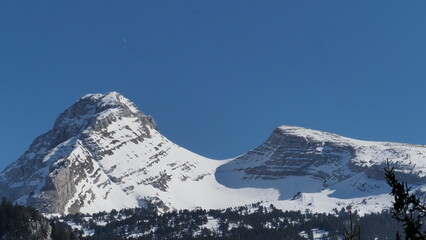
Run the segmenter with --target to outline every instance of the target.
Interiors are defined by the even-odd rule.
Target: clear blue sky
[[[118,91],[136,103],[142,111],[153,116],[156,120],[162,133],[177,144],[205,156],[218,159],[236,156],[262,143],[276,126],[285,124],[305,127],[337,133],[352,138],[426,144],[426,80],[426,1],[343,1],[339,0],[319,1],[227,1],[101,1],[0,1],[0,107],[1,111],[0,126],[0,168],[17,159],[28,147],[34,138],[50,129],[57,115],[85,94]]]

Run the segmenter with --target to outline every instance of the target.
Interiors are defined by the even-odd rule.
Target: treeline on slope
[[[154,207],[129,209],[107,213],[98,213],[91,216],[87,215],[68,215],[62,220],[76,224],[93,231],[93,235],[84,237],[88,240],[110,240],[133,239],[143,240],[148,239],[242,239],[248,240],[255,239],[305,239],[298,234],[304,231],[309,239],[313,239],[313,229],[320,229],[328,232],[328,236],[324,236],[324,239],[335,239],[343,236],[344,232],[349,226],[349,211],[345,209],[335,210],[335,214],[307,213],[292,211],[283,211],[272,206],[265,207],[258,203],[252,205],[220,210],[209,210],[199,209],[190,211],[186,210],[168,212],[159,215]],[[401,227],[392,217],[390,212],[385,211],[377,213],[360,216],[356,212],[352,213],[352,219],[355,225],[361,228],[361,239],[394,239],[397,230],[401,231]]]
[[[20,239],[33,239],[42,240],[46,239],[59,240],[75,240],[79,239],[73,234],[71,227],[64,223],[48,220],[35,209],[31,207],[27,207],[13,204],[5,198],[3,198],[0,207],[0,239],[15,240]]]

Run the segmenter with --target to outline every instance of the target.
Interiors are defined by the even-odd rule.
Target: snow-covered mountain
[[[198,206],[207,206],[215,208],[224,207],[228,204],[238,205],[242,196],[250,202],[258,200],[252,190],[233,191],[228,194],[229,189],[216,182],[214,176],[215,169],[225,162],[208,159],[193,153],[171,142],[157,131],[156,123],[151,117],[140,112],[134,104],[115,91],[104,95],[98,94],[84,96],[59,116],[50,131],[38,137],[18,160],[7,167],[0,175],[0,196],[5,196],[17,203],[31,205],[46,213],[64,213],[85,212],[89,213],[107,210],[143,206],[146,199],[156,202],[164,208],[194,208]]]
[[[93,94],[84,96],[59,116],[51,130],[35,139],[27,151],[0,174],[0,196],[6,196],[14,202],[33,206],[46,213],[69,213],[82,212],[86,213],[141,206],[148,200],[157,203],[162,209],[225,208],[258,202],[271,203],[283,209],[296,210],[330,211],[334,208],[351,206],[362,211],[379,211],[390,204],[389,189],[383,179],[383,165],[387,158],[394,165],[405,180],[420,188],[425,184],[426,166],[426,147],[404,144],[359,141],[327,133],[302,128],[283,126],[276,129],[265,143],[244,155],[229,160],[212,160],[193,153],[171,142],[159,132],[153,118],[143,113],[131,102],[116,92],[104,94]]]
[[[304,128],[289,126],[282,126],[277,128],[263,144],[228,163],[221,165],[216,172],[216,180],[225,186],[236,189],[247,188],[270,188],[279,191],[279,198],[270,202],[279,207],[288,210],[296,209],[303,210],[309,209],[318,212],[331,212],[333,208],[340,209],[349,206],[361,212],[376,212],[389,207],[393,198],[389,195],[390,189],[384,179],[384,168],[387,162],[396,169],[398,178],[411,184],[419,193],[423,192],[423,187],[426,183],[426,146],[396,143],[363,141],[352,139],[329,133]]]

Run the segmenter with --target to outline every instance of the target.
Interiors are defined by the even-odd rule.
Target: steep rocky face
[[[320,179],[325,187],[335,184],[362,172],[366,173],[371,179],[383,179],[383,169],[388,159],[392,166],[396,167],[398,173],[411,183],[425,183],[426,151],[425,146],[420,146],[405,144],[372,142],[360,141],[328,133],[298,127],[282,126],[273,131],[269,138],[261,145],[253,150],[218,168],[219,182],[221,178],[236,182],[245,179],[279,180],[291,176],[309,176],[313,178]]]
[[[82,98],[64,112],[60,114],[51,130],[36,139],[22,157],[5,169],[0,176],[1,195],[19,203],[32,205],[44,212],[78,212],[85,200],[90,201],[97,197],[107,198],[107,193],[121,190],[116,186],[112,186],[111,181],[98,162],[105,156],[124,145],[129,143],[138,143],[152,137],[151,132],[156,130],[156,123],[151,117],[144,114],[137,109],[134,104],[116,92],[103,95],[99,94],[89,95]],[[89,178],[95,186],[82,192],[79,186],[84,181],[88,182]],[[126,140],[120,140],[122,127],[126,130]],[[82,195],[78,197],[79,201],[69,202],[77,193]],[[99,190],[100,196],[95,196],[94,190]],[[119,124],[120,128],[111,128],[115,124]]]
[[[5,196],[16,203],[33,206],[45,213],[58,213],[63,214],[80,212],[89,213],[142,206],[149,200],[156,203],[164,209],[200,206],[204,198],[197,197],[197,189],[218,188],[214,180],[214,171],[221,162],[204,158],[174,144],[157,131],[157,126],[152,117],[144,114],[131,102],[116,92],[105,94],[86,95],[58,116],[52,129],[36,139],[22,157],[7,167],[0,175],[0,196]],[[194,189],[192,193],[183,194],[186,189]]]
[[[349,176],[346,165],[354,156],[354,149],[347,145],[331,141],[317,141],[309,135],[305,136],[295,135],[283,128],[277,128],[271,135],[267,141],[259,147],[247,154],[236,159],[236,161],[249,162],[253,159],[263,164],[256,164],[242,170],[249,176],[256,177],[260,177],[264,179],[277,179],[291,175],[298,176],[303,176],[310,175],[321,179],[325,182],[335,182],[343,180]],[[330,167],[324,168],[325,164]]]

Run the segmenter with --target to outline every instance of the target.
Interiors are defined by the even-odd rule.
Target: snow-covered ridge
[[[384,179],[384,168],[388,162],[395,167],[399,177],[415,186],[423,186],[426,182],[426,146],[397,143],[362,141],[320,131],[291,126],[280,126],[274,130],[270,136],[263,144],[230,162],[222,165],[216,170],[216,179],[225,186],[237,189],[248,188],[270,188],[278,190],[279,197],[275,204],[285,209],[310,209],[314,211],[329,211],[333,208],[340,208],[344,206],[350,206],[363,212],[370,211],[380,211],[390,205],[389,189]]]
[[[304,145],[315,145],[318,153],[324,153],[324,146],[331,145],[349,148],[352,155],[351,160],[352,167],[358,167],[362,168],[378,166],[382,167],[388,161],[397,167],[397,171],[409,174],[415,173],[415,175],[421,178],[426,177],[426,146],[410,144],[388,142],[366,141],[349,138],[334,134],[305,128],[290,126],[279,126],[266,142],[277,142],[283,144],[278,141],[288,141],[289,138],[297,137],[305,140]]]
[[[173,143],[160,133],[153,118],[140,111],[135,104],[115,91],[107,94],[89,94],[80,99],[58,116],[52,129],[34,140],[30,147],[18,160],[7,167],[0,175],[0,194],[18,203],[31,205],[46,213],[65,213],[82,212],[89,213],[140,206],[144,206],[146,200],[153,201],[162,209],[225,208],[258,202],[271,203],[283,209],[298,210],[329,211],[335,208],[350,206],[361,211],[380,211],[390,204],[389,190],[383,179],[383,165],[388,159],[402,177],[420,189],[425,184],[426,170],[426,148],[423,146],[395,143],[361,141],[315,130],[291,126],[281,126],[275,129],[267,140],[258,147],[234,159],[222,160],[212,160],[191,152]]]
[[[306,128],[294,126],[283,125],[278,127],[277,127],[276,131],[278,131],[283,135],[291,135],[309,138],[319,142],[322,141],[333,141],[337,142],[346,141],[354,141],[354,139],[344,137],[336,134],[325,132],[320,131]]]

